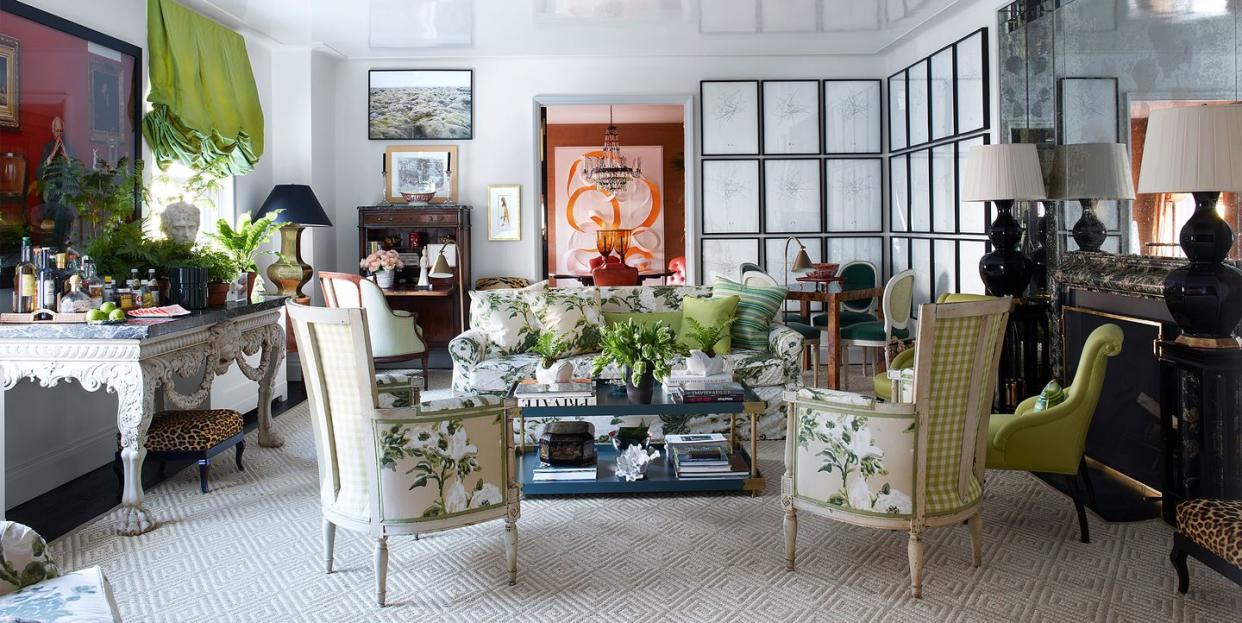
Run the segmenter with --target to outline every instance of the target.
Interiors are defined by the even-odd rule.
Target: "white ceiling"
[[[426,57],[548,56],[684,56],[876,54],[959,0],[182,0],[185,4],[231,27],[264,35],[280,44],[324,47],[346,58],[367,59]]]

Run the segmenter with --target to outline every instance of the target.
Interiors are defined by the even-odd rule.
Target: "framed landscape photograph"
[[[824,81],[825,133],[825,153],[834,155],[841,154],[865,154],[878,155],[884,150],[881,142],[882,122],[881,80],[848,80],[830,79]]]
[[[457,185],[458,153],[457,147],[451,145],[425,146],[400,145],[387,147],[384,158],[385,188],[386,199],[393,203],[406,203],[402,192],[415,192],[422,184],[432,184],[435,189],[435,196],[429,202],[457,204]]]
[[[733,81],[702,81],[700,102],[702,123],[702,156],[724,155],[758,155],[760,135],[759,118],[759,82],[751,80]]]
[[[521,186],[516,184],[488,185],[488,240],[497,241],[517,241],[521,239],[521,227],[520,223],[521,207]]]
[[[473,138],[473,71],[468,69],[382,70],[369,70],[368,113],[368,135],[370,140],[469,140]]]
[[[820,127],[820,82],[816,80],[792,80],[788,81],[766,81],[762,82],[763,102],[763,142],[765,154],[796,155],[813,155],[821,152],[820,138],[822,134]]]

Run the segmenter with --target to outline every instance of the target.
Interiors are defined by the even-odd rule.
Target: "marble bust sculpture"
[[[192,204],[182,201],[166,206],[161,219],[161,230],[167,238],[179,242],[193,244],[196,240],[199,228],[200,210]]]

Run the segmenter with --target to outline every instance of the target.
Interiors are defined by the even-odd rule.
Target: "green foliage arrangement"
[[[686,355],[686,349],[677,342],[675,333],[670,326],[662,321],[642,326],[630,319],[605,327],[601,333],[601,352],[595,359],[592,374],[598,376],[608,364],[615,364],[629,371],[631,384],[638,385],[643,375],[649,373],[658,379],[667,377],[670,372],[670,363],[676,355]]]
[[[217,221],[217,231],[205,234],[213,241],[232,259],[236,268],[235,272],[252,272],[256,270],[254,259],[262,245],[269,241],[281,225],[274,220],[280,211],[275,211],[253,222],[249,214],[244,214],[238,218],[235,228],[222,218]]]
[[[721,326],[706,327],[693,318],[684,318],[688,324],[687,337],[690,341],[698,345],[700,350],[709,357],[716,357],[715,346],[728,332],[734,319],[730,319]]]
[[[61,204],[73,208],[81,219],[82,237],[88,240],[98,235],[100,231],[125,223],[134,212],[135,200],[146,201],[148,194],[142,180],[144,165],[143,160],[136,160],[131,168],[128,158],[122,158],[114,165],[101,164],[91,169],[80,161],[63,156],[53,158],[42,166],[39,179],[32,189],[49,205]]]
[[[232,258],[226,253],[212,246],[203,246],[196,247],[192,256],[183,265],[208,269],[208,281],[212,283],[228,283],[237,277],[238,272]]]
[[[555,364],[562,355],[572,344],[572,339],[563,339],[557,336],[554,332],[548,331],[544,331],[539,336],[535,344],[531,349],[532,352],[540,356],[540,363],[543,368],[548,368]]]
[[[110,224],[86,244],[86,252],[94,261],[100,275],[110,275],[119,281],[127,278],[131,269],[137,269],[145,279],[147,269],[155,269],[159,275],[165,275],[167,267],[178,265],[194,265],[195,250],[192,245],[165,239],[152,241],[145,233],[146,220]]]

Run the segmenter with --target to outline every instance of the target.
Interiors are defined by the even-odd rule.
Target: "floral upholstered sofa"
[[[506,392],[514,382],[534,377],[539,357],[530,351],[542,328],[529,300],[543,292],[588,302],[593,295],[598,306],[587,305],[575,312],[582,314],[577,323],[585,326],[588,334],[603,327],[605,312],[637,313],[681,311],[682,299],[688,296],[707,298],[712,296],[713,286],[612,287],[545,290],[541,283],[522,290],[472,291],[471,327],[450,342],[449,349],[454,364],[452,385],[455,392],[464,393]],[[767,407],[758,424],[760,438],[784,438],[785,432],[783,392],[801,387],[800,360],[803,337],[780,323],[770,328],[767,351],[735,349],[728,355],[735,372],[735,378],[748,384]],[[682,416],[635,416],[623,418],[588,418],[594,423],[596,436],[602,438],[621,425],[647,424],[655,436],[688,432],[727,432],[729,416],[686,417]],[[578,378],[590,377],[596,353],[587,352],[568,357]],[[537,440],[546,421],[526,420],[527,442]],[[600,376],[606,379],[620,379],[620,370],[610,366]],[[750,427],[739,421],[739,432],[748,438]]]

